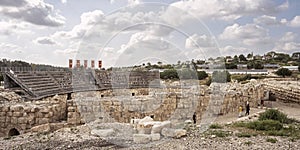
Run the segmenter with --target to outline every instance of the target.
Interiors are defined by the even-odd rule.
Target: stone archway
[[[20,132],[15,128],[13,128],[9,130],[8,135],[9,136],[15,136],[20,135]]]

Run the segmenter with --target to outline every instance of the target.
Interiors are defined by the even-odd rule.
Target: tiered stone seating
[[[47,73],[48,72],[23,72],[19,73],[15,73],[16,75],[23,84],[27,86],[28,89],[32,91],[35,95],[39,96],[48,95],[52,95],[61,91],[60,88],[55,82]]]
[[[36,98],[39,98],[53,95],[58,94],[74,92],[82,91],[86,91],[101,90],[115,88],[139,88],[148,87],[150,82],[151,82],[155,79],[159,79],[159,72],[127,72],[121,71],[115,72],[107,71],[91,70],[77,69],[67,71],[51,71],[31,72],[33,71],[25,72],[17,72],[13,73],[7,72],[5,73],[13,80],[7,80],[7,83],[14,82],[13,86],[9,86],[11,89],[18,85],[26,92],[30,95]],[[159,82],[157,84],[159,87]]]
[[[98,86],[96,84],[96,80],[92,72],[90,71],[79,71],[73,70],[72,75],[72,85],[73,91],[83,91],[94,90],[98,90]]]
[[[63,71],[65,72],[59,71],[52,71],[54,72],[50,72],[48,73],[52,76],[62,89],[64,91],[72,91],[72,72],[70,71]]]

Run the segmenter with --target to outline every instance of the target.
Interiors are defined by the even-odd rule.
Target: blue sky
[[[172,0],[89,0],[82,1],[76,0],[0,0],[0,59],[22,60],[35,63],[62,66],[67,66],[68,59],[93,60],[103,60],[103,67],[137,65],[147,62],[155,63],[159,61],[166,63],[175,63],[179,60],[203,59],[220,56],[251,53],[258,54],[263,54],[269,51],[291,53],[300,51],[300,42],[299,38],[300,30],[300,1],[294,0],[257,0],[253,1],[241,0],[230,0],[226,1],[218,0],[186,0],[182,1]]]

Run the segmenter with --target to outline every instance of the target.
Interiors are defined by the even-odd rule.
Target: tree
[[[252,52],[251,54],[250,52],[247,56],[248,59],[252,58],[253,56]]]
[[[223,83],[230,82],[231,80],[231,76],[229,72],[227,71],[214,71],[212,75],[212,82]]]
[[[164,71],[160,73],[160,78],[165,79],[179,79],[179,77],[177,71],[174,69],[167,69],[169,70],[164,70]]]
[[[226,69],[237,69],[237,65],[234,63],[226,63],[225,65]]]
[[[239,60],[242,61],[247,61],[246,57],[242,54],[240,55],[239,56]]]
[[[198,71],[197,73],[199,81],[200,80],[202,80],[208,77],[208,74],[204,71]]]
[[[283,77],[287,76],[291,76],[292,75],[292,71],[288,70],[290,69],[285,68],[281,68],[279,69],[274,73],[276,74]]]
[[[257,61],[252,61],[248,63],[247,66],[248,69],[263,69],[264,67],[262,63],[263,62]]]
[[[239,59],[237,55],[235,55],[233,59],[234,64],[235,63],[239,62]]]

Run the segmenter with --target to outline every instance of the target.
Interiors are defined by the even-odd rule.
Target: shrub
[[[292,71],[288,70],[290,69],[285,68],[281,68],[279,69],[274,73],[276,74],[283,77],[287,76],[291,76],[292,75]]]
[[[287,117],[287,115],[277,110],[273,109],[268,109],[270,110],[266,110],[264,113],[260,114],[259,119],[260,120],[273,120],[278,121],[282,123],[289,123],[290,121]]]
[[[277,141],[277,139],[273,138],[267,138],[266,141],[272,143],[276,143]]]
[[[204,71],[198,71],[197,73],[199,81],[200,80],[202,80],[208,77],[208,74]]]
[[[179,77],[177,71],[174,69],[169,69],[167,70],[166,70],[160,73],[160,78],[165,79],[179,79]]]
[[[259,121],[249,122],[247,126],[248,128],[258,130],[264,131],[279,130],[283,128],[283,126],[279,121],[271,120],[263,120]]]

